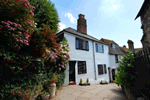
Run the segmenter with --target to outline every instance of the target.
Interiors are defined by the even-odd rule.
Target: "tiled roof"
[[[120,47],[123,51],[124,52],[126,53],[128,51],[126,50],[130,48],[128,48]],[[137,51],[139,50],[137,49],[142,50],[142,48],[136,48],[134,49],[136,54]]]
[[[70,27],[63,30],[64,31],[65,31],[72,34],[83,37],[88,39],[93,40],[102,44],[104,44],[108,45],[110,44],[99,41],[99,39],[97,39],[87,34],[85,34],[81,33],[74,29]],[[57,34],[57,35],[62,32],[62,31]]]
[[[123,55],[123,51],[122,50],[117,43],[112,40],[101,38],[100,41],[107,43],[109,43],[110,44],[109,47],[109,54],[113,54],[111,55],[115,54],[118,54]],[[117,45],[116,46],[116,48],[114,50],[111,46],[112,43],[113,44]]]

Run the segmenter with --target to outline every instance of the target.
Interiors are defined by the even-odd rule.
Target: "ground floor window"
[[[78,61],[78,74],[82,74],[87,73],[86,66],[86,61]]]
[[[98,75],[105,74],[103,73],[107,74],[106,64],[99,64],[98,67]]]

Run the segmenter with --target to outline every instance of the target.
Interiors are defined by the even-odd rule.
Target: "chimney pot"
[[[124,48],[126,48],[126,45],[123,45]]]
[[[79,14],[79,18],[84,18],[84,15],[83,14]]]

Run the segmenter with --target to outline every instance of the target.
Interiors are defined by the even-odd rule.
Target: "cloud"
[[[58,30],[61,31],[64,29],[65,29],[66,25],[62,23],[58,23]]]
[[[106,14],[110,14],[108,15],[113,14],[119,9],[120,9],[121,1],[122,0],[102,0],[100,6],[99,5],[100,8],[98,9],[102,10],[100,11]]]
[[[115,9],[117,9],[118,6],[116,5],[111,6]]]
[[[76,23],[76,20],[71,13],[67,12],[69,13],[65,13],[65,17],[68,17],[71,23],[74,24]]]

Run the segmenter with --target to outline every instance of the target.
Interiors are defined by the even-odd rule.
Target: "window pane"
[[[102,44],[102,51],[104,54],[104,46]]]
[[[83,46],[83,49],[86,49],[86,41],[84,41],[82,42]]]
[[[103,65],[98,65],[98,72],[99,76],[101,74],[103,74]]]
[[[78,74],[82,74],[86,73],[86,62],[84,61],[78,61]]]
[[[112,44],[112,45],[115,50],[115,44]]]
[[[115,55],[116,63],[118,63],[118,55]]]
[[[76,39],[76,48],[79,48],[79,41],[80,40]]]
[[[96,43],[96,52],[98,52],[98,45]]]
[[[87,40],[86,43],[86,50],[89,50],[89,45]]]
[[[104,64],[105,75],[107,73],[106,64]]]
[[[79,48],[82,49],[83,49],[83,43],[81,42],[83,42],[80,38],[79,43]]]

